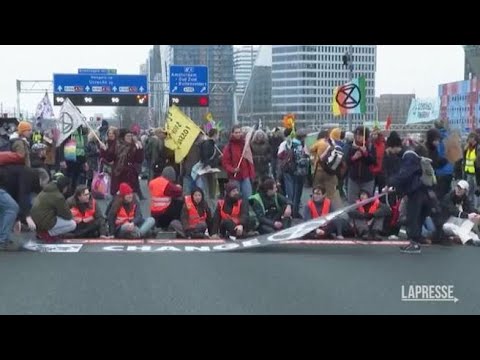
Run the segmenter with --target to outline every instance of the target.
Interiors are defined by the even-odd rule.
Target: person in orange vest
[[[211,236],[212,232],[212,215],[207,203],[204,198],[204,192],[199,188],[195,188],[190,195],[185,196],[183,209],[182,207],[180,220],[174,220],[170,223],[170,227],[176,231],[181,237],[185,238],[204,239],[207,228]]]
[[[76,229],[72,235],[73,238],[95,238],[99,237],[103,239],[108,239],[109,237],[107,233],[106,221],[101,212],[96,201],[91,196],[90,190],[84,185],[79,185],[76,189],[73,196],[67,199],[67,204],[77,225]]]
[[[213,234],[219,234],[223,237],[232,240],[246,237],[248,229],[249,213],[249,203],[242,200],[239,187],[236,182],[231,181],[225,185],[225,199],[218,201],[213,220]]]
[[[107,210],[107,218],[111,234],[114,234],[116,238],[137,238],[137,239],[145,237],[155,225],[155,220],[151,217],[144,219],[142,215],[139,200],[134,196],[133,189],[126,183],[121,183],[119,187],[119,191]]]
[[[318,218],[326,215],[337,210],[334,205],[334,204],[326,195],[326,188],[322,186],[317,186],[313,188],[313,192],[311,198],[307,203],[304,209],[303,219],[306,221]],[[341,217],[338,217],[325,225],[308,234],[303,238],[308,239],[317,239],[330,238],[334,236],[338,240],[343,240],[345,235],[350,232],[350,226],[347,220]]]
[[[349,216],[353,221],[356,234],[364,240],[372,240],[379,241],[383,240],[381,234],[383,231],[383,226],[385,218],[391,214],[390,208],[385,204],[381,203],[379,199],[376,200],[366,205],[357,208],[349,212]],[[368,191],[361,189],[357,203],[367,199],[371,196]]]
[[[167,229],[172,221],[180,218],[181,212],[183,205],[183,188],[179,185],[175,184],[176,177],[176,173],[173,167],[168,166],[163,169],[162,175],[149,182],[149,187],[151,198],[151,204],[150,208],[151,212],[151,216],[155,219],[157,227]]]

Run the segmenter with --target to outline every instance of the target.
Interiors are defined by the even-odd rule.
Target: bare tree
[[[117,107],[115,110],[115,115],[120,121],[120,127],[130,129],[133,124],[137,124],[143,129],[148,128],[148,108],[144,107]]]

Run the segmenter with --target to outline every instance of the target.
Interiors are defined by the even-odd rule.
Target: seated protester
[[[304,209],[303,219],[307,221],[321,217],[337,210],[332,203],[330,199],[326,197],[326,188],[319,186],[313,187],[312,199],[308,201]],[[350,227],[348,221],[340,217],[337,217],[326,225],[319,228],[304,237],[306,239],[313,239],[328,238],[335,234],[337,240],[344,240],[344,233],[347,232]]]
[[[73,232],[76,228],[76,223],[73,219],[72,214],[66,202],[64,195],[69,190],[70,184],[70,179],[64,176],[59,176],[56,181],[49,183],[39,195],[35,199],[31,211],[31,216],[37,228],[37,238],[47,243],[53,243],[59,241],[59,236]]]
[[[205,238],[205,233],[208,228],[210,235],[211,233],[212,217],[211,212],[206,201],[202,189],[197,188],[192,191],[191,195],[185,196],[185,202],[181,214],[181,220],[174,220],[170,223],[170,227],[174,229],[181,237],[186,238],[202,239]]]
[[[385,204],[381,203],[378,198],[374,201],[349,212],[349,216],[353,220],[356,234],[364,240],[370,240],[381,241],[382,239],[380,234],[383,230],[384,220],[386,216],[390,215],[391,211],[389,207]],[[369,198],[370,194],[366,190],[361,190],[357,202],[358,203]]]
[[[476,234],[471,231],[472,227],[480,222],[480,216],[478,211],[474,209],[468,197],[469,186],[468,182],[464,180],[460,180],[454,190],[453,190],[442,199],[441,206],[440,223],[442,223],[444,235],[456,237],[464,244],[468,244],[480,246],[480,240],[477,234]]]
[[[180,185],[175,184],[176,177],[176,173],[173,167],[168,166],[163,169],[162,175],[150,181],[149,186],[151,197],[151,216],[155,219],[157,227],[167,229],[172,221],[180,219],[181,212],[183,205],[182,196],[183,198],[183,191]]]
[[[213,234],[219,234],[223,237],[233,240],[247,236],[249,220],[249,206],[248,202],[243,201],[240,192],[238,184],[235,182],[231,181],[225,185],[225,191],[226,195],[224,199],[218,201],[213,220]]]
[[[107,235],[106,221],[96,201],[91,196],[89,189],[84,185],[79,185],[76,189],[73,196],[66,200],[72,214],[73,218],[77,225],[75,232],[72,235],[73,238],[96,238],[100,236],[100,238],[105,239],[109,238]]]
[[[138,201],[134,196],[133,189],[126,183],[121,183],[119,187],[119,191],[108,208],[107,211],[107,219],[110,231],[117,238],[134,238],[139,239],[144,237],[155,225],[155,220],[151,217],[144,219],[142,215],[140,205]]]
[[[292,203],[282,195],[278,193],[277,183],[272,179],[266,179],[261,185],[258,193],[250,197],[250,203],[255,213],[260,224],[258,230],[262,234],[267,234],[279,231],[290,227],[292,220]]]

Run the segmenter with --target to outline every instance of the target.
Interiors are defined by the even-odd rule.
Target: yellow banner
[[[201,130],[193,121],[176,106],[174,105],[169,110],[166,125],[167,137],[165,141],[165,146],[169,148],[175,152],[175,162],[180,164],[188,154],[192,146],[199,135]]]

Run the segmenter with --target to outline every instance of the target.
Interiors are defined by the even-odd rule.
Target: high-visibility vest
[[[221,220],[229,220],[233,221],[236,225],[240,225],[240,214],[241,210],[242,200],[237,201],[237,202],[232,208],[232,213],[230,214],[224,212],[224,206],[225,202],[224,200],[220,200],[219,199],[218,204],[220,210],[220,214]]]
[[[465,173],[471,174],[475,174],[475,163],[477,156],[476,152],[476,148],[472,148],[474,149],[468,149],[466,153],[465,164],[465,170],[464,168]]]
[[[185,204],[188,214],[188,229],[192,229],[196,227],[198,224],[205,223],[206,221],[207,215],[205,210],[202,215],[199,215],[198,211],[194,204],[190,195],[186,196],[185,197]]]
[[[380,203],[379,199],[376,199],[373,203],[371,207],[369,209],[368,213],[372,215],[377,211],[380,205]],[[365,213],[364,205],[357,208],[361,213]],[[359,203],[362,201],[358,200],[357,203]]]
[[[132,204],[130,212],[127,213],[124,206],[122,205],[118,211],[117,214],[115,224],[116,226],[120,226],[128,222],[133,222],[135,216],[136,204]]]
[[[324,216],[330,213],[330,210],[331,202],[328,198],[324,198],[323,203],[321,215],[320,214],[319,215],[315,204],[312,199],[307,203],[308,207],[309,207],[312,219],[319,218],[317,217]]]
[[[165,190],[170,181],[163,177],[159,177],[149,182],[149,187],[151,195],[151,213],[162,213],[171,205],[172,198],[165,196]]]
[[[70,209],[73,217],[73,219],[77,224],[84,223],[89,223],[93,221],[95,213],[96,205],[95,199],[92,199],[91,207],[87,208],[84,214],[82,214],[78,207],[73,207]]]

